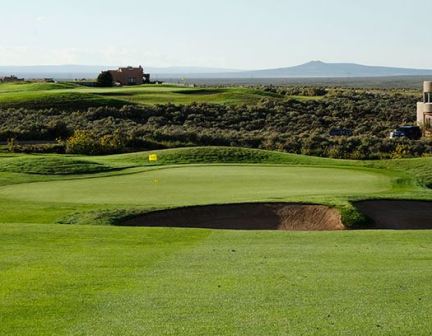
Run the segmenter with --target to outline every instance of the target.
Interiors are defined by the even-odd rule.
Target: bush
[[[112,87],[113,85],[113,78],[110,72],[106,71],[102,72],[101,73],[97,78],[97,86],[102,87]]]
[[[413,141],[405,139],[389,139],[389,132],[399,125],[415,123],[415,113],[416,97],[383,90],[370,92],[345,89],[327,89],[327,94],[320,100],[273,99],[269,96],[256,105],[235,105],[201,104],[177,105],[169,104],[149,106],[100,107],[70,112],[59,109],[38,110],[18,109],[0,110],[0,141],[14,138],[19,141],[34,140],[53,140],[70,137],[67,143],[67,151],[73,153],[96,154],[115,153],[131,147],[133,150],[193,146],[234,146],[275,150],[346,159],[373,159],[422,156],[432,153],[432,138]],[[285,92],[290,94],[323,93],[304,88],[287,88],[269,87],[270,92]],[[350,130],[347,135],[331,136],[330,129]]]
[[[27,154],[35,153],[42,154],[47,153],[64,154],[65,152],[65,145],[62,143],[57,143],[53,144],[31,144],[19,145],[19,144],[14,147],[13,152],[18,153],[29,153]]]
[[[66,140],[66,153],[75,154],[95,155],[110,154],[118,153],[124,150],[124,139],[118,131],[111,135],[106,135],[99,137],[87,131],[78,130],[71,137]]]

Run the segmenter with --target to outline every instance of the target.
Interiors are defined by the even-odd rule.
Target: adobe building
[[[113,76],[113,82],[122,85],[140,85],[146,83],[150,83],[150,74],[145,74],[142,66],[134,67],[129,66],[127,67],[122,67],[116,70],[107,70]]]
[[[423,101],[417,103],[417,121],[418,125],[423,127],[428,128],[432,126],[432,81],[425,81],[423,87]]]

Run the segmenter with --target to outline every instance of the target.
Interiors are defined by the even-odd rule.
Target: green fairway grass
[[[29,201],[71,203],[141,205],[148,207],[168,207],[201,204],[246,202],[251,201],[275,201],[324,197],[341,197],[364,195],[388,191],[391,189],[391,179],[386,175],[364,170],[300,167],[254,166],[189,166],[185,167],[175,166],[141,172],[107,177],[45,182],[12,185],[0,189],[0,198],[5,198]],[[352,185],[358,186],[353,190]]]
[[[102,88],[84,87],[76,84],[62,83],[6,83],[0,85],[0,107],[57,108],[82,108],[104,106],[119,106],[131,104],[145,104],[150,105],[171,103],[176,104],[205,103],[228,104],[256,104],[263,98],[269,97],[279,100],[291,98],[300,100],[307,99],[320,99],[320,97],[312,97],[294,96],[288,97],[257,89],[237,87],[227,88],[198,88],[179,85],[147,85],[124,87]]]
[[[70,175],[84,173],[93,173],[106,171],[112,169],[111,167],[98,163],[58,156],[16,156],[14,157],[0,159],[0,171],[31,174],[52,175]]]
[[[301,335],[431,335],[432,329],[429,319],[432,310],[431,231],[260,232],[111,226],[121,218],[151,210],[189,205],[246,202],[309,202],[334,206],[341,210],[347,225],[356,215],[349,201],[365,199],[387,198],[432,200],[432,191],[427,188],[432,180],[432,158],[380,161],[345,161],[242,148],[208,147],[176,149],[105,156],[0,154],[0,335]],[[148,163],[148,155],[159,154],[157,163]]]
[[[20,91],[0,94],[0,107],[5,108],[33,108],[37,109],[52,108],[76,109],[83,108],[103,106],[122,106],[127,104],[124,101],[112,98],[95,95],[76,92],[72,89],[66,91],[64,90],[51,90],[46,91],[42,90],[30,91]]]
[[[19,92],[42,91],[55,90],[66,89],[70,89],[78,87],[74,84],[64,83],[56,83],[34,82],[16,82],[14,83],[0,83],[0,92],[1,94],[13,92]]]
[[[17,155],[0,157],[0,222],[41,223],[69,222],[83,224],[112,223],[111,215],[117,219],[122,214],[181,206],[251,202],[274,202],[287,201],[325,204],[352,211],[350,200],[377,198],[432,199],[432,192],[423,186],[428,181],[432,159],[380,161],[348,161],[318,158],[274,152],[236,148],[210,147],[166,150],[151,152],[158,154],[159,160],[154,164],[148,162],[148,152],[95,157],[51,155]],[[354,215],[348,213],[345,224],[350,225]]]
[[[432,312],[431,270],[432,251],[430,247],[431,234],[427,232],[350,232],[316,233],[238,232],[199,230],[64,226],[59,225],[0,225],[0,335],[285,335],[430,335],[432,331],[429,317]]]

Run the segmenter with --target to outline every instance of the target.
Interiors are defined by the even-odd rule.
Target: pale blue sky
[[[333,62],[353,62],[366,64],[426,68],[432,68],[432,44],[430,34],[432,18],[432,0],[426,0],[200,0],[0,0],[0,65],[69,64],[86,64],[113,65],[140,64],[148,66],[203,66],[248,69],[290,66],[313,60]]]

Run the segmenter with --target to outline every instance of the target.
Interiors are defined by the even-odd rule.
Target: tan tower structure
[[[427,128],[432,126],[432,81],[425,81],[423,87],[423,101],[417,103],[417,122],[419,126],[422,126]]]

